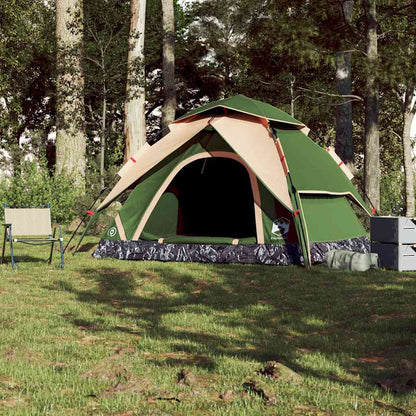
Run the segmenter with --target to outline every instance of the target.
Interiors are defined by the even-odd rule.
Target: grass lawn
[[[182,263],[134,262],[92,259],[90,252],[66,256],[66,268],[62,272],[36,258],[47,258],[47,248],[33,249],[17,244],[15,252],[22,255],[19,271],[13,272],[9,264],[0,266],[0,414],[21,415],[171,415],[361,415],[416,414],[416,394],[412,392],[404,372],[416,374],[416,274],[380,271],[363,273],[330,272],[320,265],[311,269],[244,265],[213,265]],[[295,382],[283,378],[276,380],[257,373],[270,360],[277,361],[297,372],[303,380]],[[196,377],[187,384],[177,383],[177,375],[182,369],[191,370]],[[244,383],[253,378],[263,387],[257,393],[244,387]],[[397,389],[398,393],[376,386],[377,381]],[[275,399],[266,403],[264,391]],[[53,262],[58,263],[58,251]]]

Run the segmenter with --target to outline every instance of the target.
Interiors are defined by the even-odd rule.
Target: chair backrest
[[[12,236],[33,236],[52,235],[52,230],[50,208],[11,208],[5,207],[4,214],[5,224],[12,224]]]

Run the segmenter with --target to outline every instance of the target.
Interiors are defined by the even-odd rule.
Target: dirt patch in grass
[[[153,382],[146,378],[142,378],[140,379],[133,376],[128,376],[132,377],[123,381],[119,381],[113,386],[106,388],[103,392],[98,395],[101,397],[108,397],[120,393],[125,393],[147,395],[154,390],[154,386]]]
[[[148,358],[148,360],[158,365],[175,366],[181,367],[194,366],[208,368],[212,368],[214,364],[213,360],[208,355],[187,353],[182,351],[177,352],[161,353],[160,354],[144,353]]]
[[[121,359],[119,354],[110,356],[102,360],[95,366],[91,369],[86,371],[81,374],[81,377],[87,379],[98,379],[104,381],[109,381],[117,384],[121,380],[126,380],[130,379],[131,375],[131,366],[123,361]]]
[[[177,380],[178,384],[188,386],[193,386],[197,385],[197,380],[195,374],[191,371],[186,369],[182,369],[178,374],[177,376]]]
[[[355,361],[361,364],[369,365],[375,369],[376,370],[385,370],[386,368],[386,357],[378,356],[374,356],[370,357],[365,357],[359,358]]]
[[[331,416],[334,414],[333,413],[322,410],[314,406],[308,405],[296,405],[293,410],[293,415],[312,416]]]
[[[28,404],[27,403],[25,399],[19,395],[20,396],[5,397],[1,397],[0,400],[0,409],[3,408],[11,408],[24,407]]]
[[[233,401],[234,399],[234,392],[232,390],[228,390],[223,393],[220,394],[219,397],[221,400],[228,401]]]
[[[288,367],[278,362],[274,361],[269,361],[264,368],[259,370],[258,374],[265,376],[271,379],[277,380],[288,383],[293,384],[300,385],[303,381],[303,377],[292,370]]]
[[[24,400],[20,396],[16,396],[16,391],[20,389],[20,387],[13,378],[5,374],[0,374],[0,409],[2,406],[7,407],[12,407],[19,404],[17,402],[19,397],[22,403],[20,405],[24,404]]]
[[[5,374],[0,374],[0,410],[6,408],[10,408],[23,407],[27,405],[27,400],[20,394],[16,394],[21,388],[15,380],[11,377]]]
[[[274,405],[277,403],[277,399],[271,390],[265,383],[260,380],[256,378],[252,378],[247,381],[243,383],[243,387],[247,392],[251,392],[260,397],[264,400],[264,405]]]
[[[88,335],[76,341],[79,343],[85,346],[90,346],[100,342],[105,338],[91,335]]]
[[[46,359],[39,353],[32,351],[29,347],[25,346],[19,346],[6,349],[3,353],[3,358],[7,361],[13,362],[16,361],[22,361],[37,365],[42,365],[50,367],[55,370],[61,370],[64,368],[68,367],[68,365],[64,363],[50,360]]]
[[[405,312],[401,313],[392,313],[383,315],[377,314],[372,314],[371,317],[372,318],[377,321],[387,321],[403,319],[412,319],[415,317],[415,313],[413,311],[412,313],[408,312]]]

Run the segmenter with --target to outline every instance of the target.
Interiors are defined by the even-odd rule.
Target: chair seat
[[[61,240],[60,238],[39,238],[23,238],[19,237],[17,238],[13,238],[13,242],[17,242],[32,241],[44,241],[53,242],[51,241],[57,242]]]
[[[49,264],[52,260],[53,248],[55,242],[59,242],[61,255],[61,259],[59,267],[64,268],[64,256],[62,232],[61,228],[58,224],[59,234],[59,238],[55,237],[56,228],[52,231],[51,217],[49,204],[44,208],[25,208],[9,207],[4,203],[4,235],[1,262],[2,264],[4,261],[6,241],[10,243],[10,250],[12,267],[16,270],[18,266],[14,259],[13,247],[13,243],[22,243],[30,245],[39,246],[49,244],[51,245]]]

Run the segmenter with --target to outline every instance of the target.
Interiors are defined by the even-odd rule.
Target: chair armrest
[[[4,227],[9,227],[13,224],[5,223],[0,224]]]

